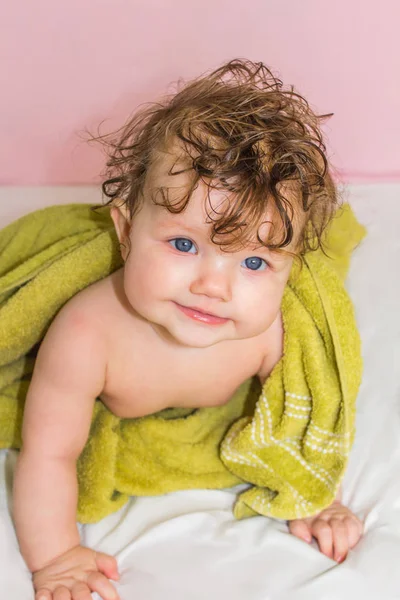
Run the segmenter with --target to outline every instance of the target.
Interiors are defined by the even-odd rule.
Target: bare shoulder
[[[107,341],[105,335],[104,315],[107,314],[107,290],[111,285],[105,280],[101,280],[78,293],[63,306],[54,319],[47,332],[41,345],[35,367],[35,371],[45,369],[47,376],[52,375],[56,376],[59,382],[63,372],[66,379],[72,373],[78,375],[84,369],[88,376],[97,373],[96,378],[101,379],[100,372],[106,368],[106,349]]]
[[[110,305],[114,296],[114,286],[112,282],[113,274],[83,289],[74,296],[64,305],[55,318],[50,329],[65,330],[72,328],[74,335],[78,335],[80,340],[91,337],[99,342],[102,334],[107,316],[110,312]]]

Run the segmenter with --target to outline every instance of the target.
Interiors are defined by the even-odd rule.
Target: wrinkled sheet
[[[237,522],[231,513],[236,490],[179,492],[162,497],[133,499],[120,511],[97,524],[82,527],[82,542],[117,557],[121,574],[118,589],[122,600],[158,600],[162,598],[177,600],[287,600],[351,600],[371,599],[388,600],[400,598],[400,265],[400,184],[368,184],[348,187],[343,196],[351,202],[360,221],[367,226],[368,236],[353,256],[348,283],[349,292],[354,302],[362,339],[365,370],[358,401],[356,438],[344,484],[344,500],[365,522],[365,535],[341,566],[323,556],[314,543],[308,545],[288,534],[286,522],[257,517]],[[16,454],[10,451],[0,451],[0,597],[5,600],[33,600],[30,576],[19,553],[10,515],[12,477]],[[40,189],[0,190],[0,221],[2,225],[37,207],[57,202],[98,201],[97,191],[88,188]]]

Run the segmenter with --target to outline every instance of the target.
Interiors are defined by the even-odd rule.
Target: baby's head
[[[287,89],[262,63],[234,60],[211,73],[189,82],[179,92],[160,103],[150,105],[141,110],[115,135],[104,137],[110,151],[107,176],[102,189],[111,202],[124,203],[131,219],[145,200],[144,188],[156,166],[169,153],[170,184],[152,191],[152,200],[176,214],[185,209],[195,188],[201,182],[210,188],[224,190],[231,198],[223,213],[214,218],[213,233],[223,245],[245,237],[256,229],[268,210],[274,213],[274,239],[263,240],[270,248],[286,249],[294,239],[294,221],[297,215],[301,230],[297,232],[296,253],[300,254],[321,244],[321,236],[337,205],[337,195],[328,167],[319,122],[330,115],[318,116],[313,113],[306,100],[291,88]],[[186,186],[177,190],[176,176],[186,172]]]
[[[324,117],[315,115],[306,101],[291,88],[287,89],[263,64],[234,60],[209,74],[189,82],[175,95],[138,112],[117,135],[104,138],[110,152],[107,175],[103,190],[109,201],[126,262],[126,273],[125,289],[132,306],[146,318],[174,333],[157,314],[162,307],[149,312],[132,288],[159,287],[169,268],[180,275],[174,287],[185,281],[181,291],[168,290],[165,297],[180,307],[196,308],[235,321],[226,307],[240,297],[244,310],[254,313],[250,319],[238,307],[237,326],[229,335],[227,324],[214,322],[213,331],[224,330],[228,335],[209,335],[211,324],[197,316],[205,331],[182,341],[191,345],[208,345],[208,340],[253,337],[269,327],[276,317],[293,258],[321,245],[321,237],[337,206],[337,194],[329,171],[319,123]],[[209,266],[214,275],[229,273],[229,285],[197,285]],[[148,253],[153,275],[147,277],[139,263],[144,260],[144,252]],[[203,256],[203,263],[189,264],[189,256]],[[234,263],[245,269],[245,281],[234,270]],[[157,244],[165,240],[166,256]],[[265,264],[273,275],[265,275]],[[257,314],[267,304],[263,316]],[[147,236],[142,245],[140,239]]]

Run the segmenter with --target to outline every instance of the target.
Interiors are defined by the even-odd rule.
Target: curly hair
[[[300,255],[309,250],[323,248],[322,235],[338,205],[338,194],[329,170],[325,146],[319,125],[320,121],[333,115],[316,115],[302,96],[294,91],[294,86],[285,89],[282,82],[262,63],[236,59],[205,75],[186,83],[175,93],[154,104],[146,105],[117,132],[96,138],[105,144],[108,157],[106,179],[102,185],[104,195],[109,199],[106,204],[126,204],[131,219],[141,206],[145,181],[149,170],[161,152],[175,148],[176,156],[175,168],[169,169],[168,176],[187,173],[188,183],[180,197],[171,199],[168,186],[154,189],[153,201],[175,214],[184,210],[199,182],[211,189],[226,190],[230,201],[222,214],[207,214],[212,224],[211,239],[222,247],[236,243],[255,231],[260,244],[278,252],[285,251],[294,238],[294,220],[296,215],[302,215],[302,224],[297,247]],[[280,220],[276,229],[281,235],[260,239],[259,227],[264,222],[267,208]]]

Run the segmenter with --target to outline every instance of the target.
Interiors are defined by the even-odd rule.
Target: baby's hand
[[[363,524],[350,510],[339,502],[335,501],[332,505],[317,515],[307,518],[294,520],[289,522],[289,531],[294,535],[307,542],[311,542],[312,536],[317,539],[320,550],[322,553],[340,563],[346,558],[349,549],[353,548],[357,543],[361,537],[363,532]]]
[[[92,600],[91,592],[96,592],[104,600],[119,600],[119,595],[108,579],[119,579],[117,563],[114,557],[102,553],[98,553],[91,549],[80,546],[76,546],[55,559],[45,567],[33,573],[33,583],[35,590],[35,600]]]

